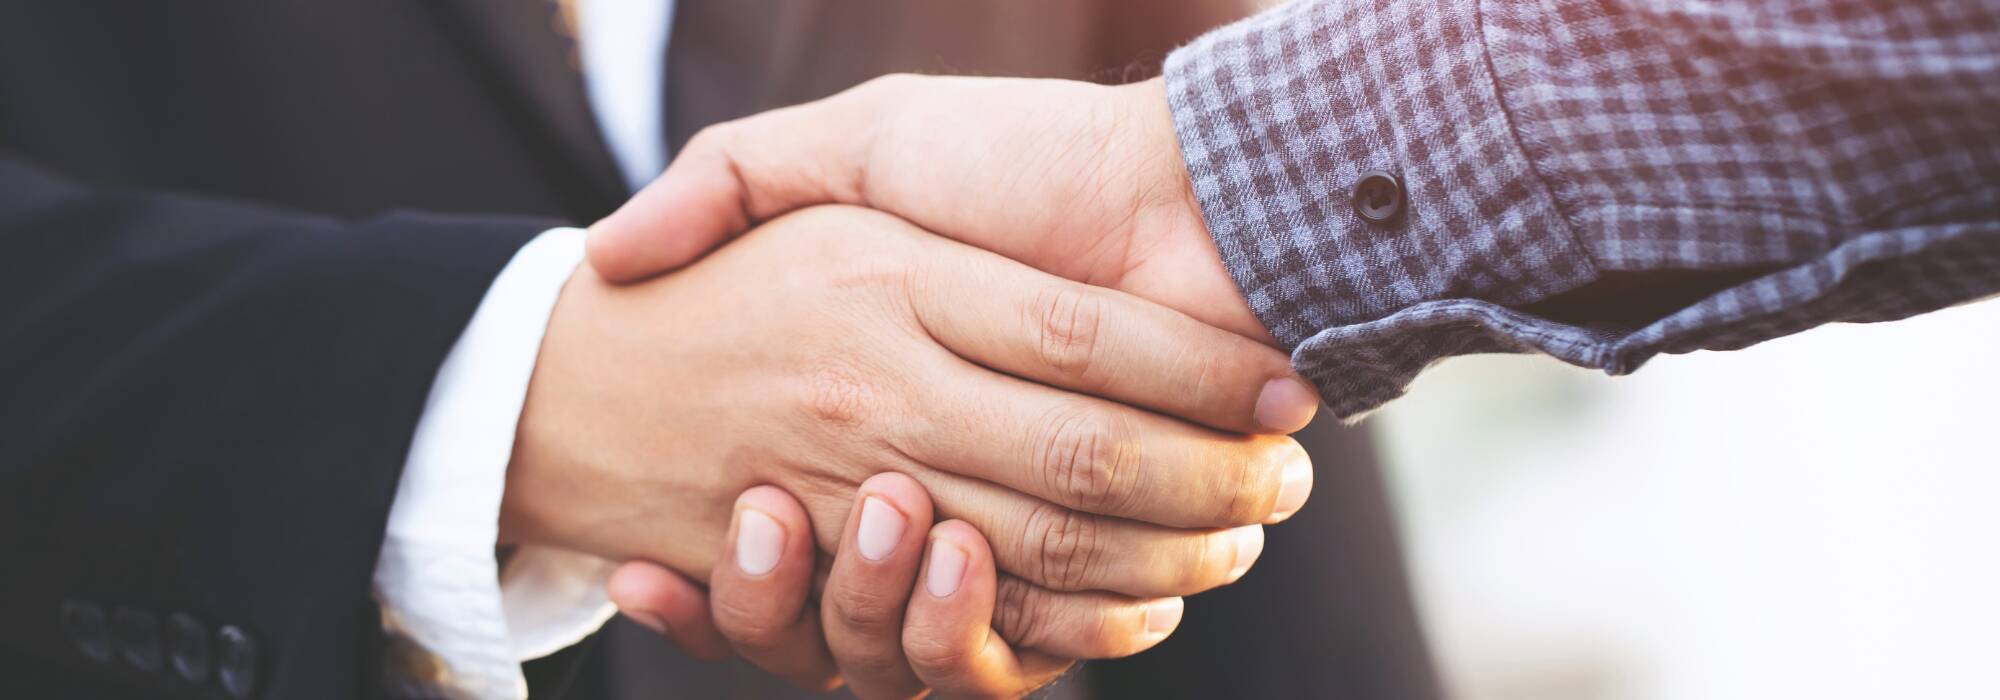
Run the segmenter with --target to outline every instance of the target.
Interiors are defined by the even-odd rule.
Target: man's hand
[[[1290,438],[1236,434],[1300,425],[1261,426],[1270,385],[1296,385],[1284,354],[1124,294],[1065,281],[920,231],[892,217],[857,209],[819,208],[780,219],[681,273],[640,285],[612,286],[582,268],[567,286],[553,316],[528,395],[502,510],[503,538],[579,550],[615,560],[651,560],[690,575],[705,575],[715,565],[736,494],[759,483],[779,486],[806,504],[821,551],[835,552],[849,501],[864,478],[886,470],[907,474],[930,492],[942,517],[963,519],[988,536],[1000,571],[1001,595],[1021,595],[1023,613],[998,625],[1011,642],[1076,659],[1122,654],[1144,641],[1105,634],[1143,613],[1148,599],[1185,595],[1234,581],[1261,551],[1261,527],[1298,510],[1311,486],[1310,464]],[[1312,406],[1292,405],[1287,413],[1302,425]]]
[[[1000,595],[990,546],[974,528],[957,520],[933,525],[930,497],[909,476],[881,474],[863,483],[852,505],[840,548],[828,571],[805,536],[812,528],[803,507],[786,492],[768,485],[754,488],[739,497],[724,559],[716,565],[706,592],[683,577],[644,561],[625,564],[610,580],[609,591],[621,610],[700,658],[721,658],[733,649],[754,664],[805,689],[821,690],[845,684],[862,699],[918,697],[928,690],[945,697],[1019,697],[1054,680],[1075,662],[1026,649],[1014,649],[994,631],[994,619],[1020,615],[1019,602]],[[1142,617],[1118,621],[1131,627],[1116,634],[1151,643],[1164,638],[1180,620],[1181,600],[1169,598],[1153,603]],[[822,592],[814,602],[815,571],[825,573]],[[893,514],[906,519],[899,527],[885,527],[883,519]]]
[[[665,174],[618,211],[591,228],[589,262],[607,279],[630,282],[687,264],[722,241],[762,221],[799,207],[823,203],[855,204],[889,212],[930,230],[1065,278],[1133,293],[1240,335],[1269,341],[1218,257],[1190,190],[1161,80],[1114,87],[1051,80],[890,76],[815,103],[773,111],[713,127],[698,133]]]

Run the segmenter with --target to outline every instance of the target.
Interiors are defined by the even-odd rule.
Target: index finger
[[[787,492],[772,486],[757,486],[739,496],[725,541],[732,553],[716,564],[710,576],[712,616],[718,629],[747,661],[806,690],[826,690],[839,684],[838,670],[825,643],[818,613],[808,600],[814,578],[816,556],[809,517],[802,506]]]
[[[1204,324],[1179,312],[1118,291],[1061,279],[988,252],[938,241],[955,254],[935,256],[936,264],[913,270],[908,295],[921,325],[946,348],[972,362],[1046,385],[1105,398],[1237,433],[1291,433],[1303,428],[1317,410],[1318,394],[1295,373],[1285,353],[1247,338]]]
[[[996,574],[990,552],[980,534],[964,522],[950,521],[933,528],[916,590],[911,593],[902,640],[904,651],[918,677],[944,697],[1020,697],[1060,677],[1075,661],[1028,650],[1017,652],[992,626],[997,597]]]

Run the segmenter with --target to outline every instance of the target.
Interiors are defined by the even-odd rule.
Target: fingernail
[[[1288,377],[1269,380],[1262,389],[1256,405],[1254,419],[1263,429],[1276,433],[1292,433],[1305,427],[1315,415],[1319,401],[1315,392],[1300,380]]]
[[[1232,583],[1241,578],[1251,567],[1260,555],[1264,545],[1264,536],[1261,526],[1253,525],[1235,529],[1232,533],[1234,548],[1232,569],[1227,580]]]
[[[664,618],[650,611],[632,609],[634,610],[622,610],[623,614],[628,618],[659,635],[668,636],[668,629]]]
[[[1175,629],[1183,614],[1184,604],[1182,598],[1168,598],[1148,602],[1145,612],[1146,631],[1149,636],[1164,637]]]
[[[863,503],[856,532],[856,543],[861,556],[870,561],[881,561],[894,551],[905,528],[906,521],[900,511],[877,497],[866,497]]]
[[[934,597],[943,598],[949,597],[959,589],[967,564],[968,556],[964,549],[942,540],[933,540],[931,547],[925,585],[928,592]]]
[[[738,567],[744,573],[751,576],[760,576],[773,570],[780,560],[785,534],[783,527],[772,517],[758,511],[745,508],[740,512],[738,525],[736,555]]]
[[[1310,495],[1313,479],[1311,463],[1302,457],[1286,466],[1282,475],[1282,485],[1273,514],[1266,524],[1281,522],[1296,513],[1304,504]]]

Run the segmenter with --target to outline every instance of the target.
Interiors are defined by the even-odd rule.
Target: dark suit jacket
[[[626,196],[594,126],[551,6],[526,0],[213,0],[171,3],[71,0],[0,8],[0,555],[0,697],[202,697],[216,695],[223,670],[268,698],[357,697],[379,692],[384,641],[369,586],[389,504],[431,377],[493,277],[522,243],[554,224],[590,222]],[[1241,10],[1234,3],[1038,2],[976,4],[952,11],[912,0],[841,3],[681,0],[670,68],[669,133],[677,144],[703,124],[829,93],[890,70],[1028,74],[1115,80],[1180,40]]]

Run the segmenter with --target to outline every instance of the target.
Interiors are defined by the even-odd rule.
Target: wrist
[[[698,395],[692,378],[678,369],[713,366],[707,361],[684,357],[684,338],[666,329],[690,327],[680,314],[708,303],[700,297],[668,293],[689,271],[632,285],[613,285],[587,266],[579,266],[563,288],[548,325],[520,415],[500,506],[499,540],[502,544],[537,546],[578,552],[614,561],[646,559],[704,580],[727,520],[728,496],[748,486],[730,483],[706,462],[667,459],[662,445],[677,444],[675,426],[692,424],[687,403],[673,398]]]
[[[1128,172],[1141,183],[1134,218],[1132,262],[1121,289],[1167,305],[1206,323],[1271,345],[1276,343],[1252,310],[1226,267],[1206,225],[1181,149],[1163,78],[1111,88],[1124,124],[1116,151],[1127,154]]]
[[[567,470],[559,442],[565,415],[555,384],[562,381],[570,349],[571,319],[586,292],[581,291],[595,275],[587,266],[579,266],[561,289],[541,343],[514,434],[515,439],[507,469],[499,516],[498,543],[503,546],[535,545],[574,548],[575,543],[563,534],[559,517],[570,509],[562,504],[568,491],[575,486],[559,476]]]

